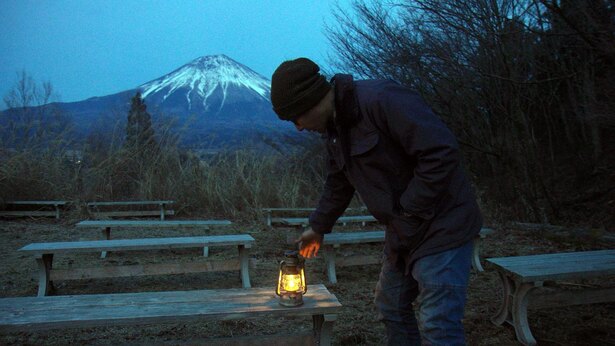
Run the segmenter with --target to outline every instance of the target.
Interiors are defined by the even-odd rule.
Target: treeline
[[[176,201],[175,209],[184,215],[217,215],[237,219],[258,217],[261,208],[275,206],[312,206],[319,196],[324,174],[324,156],[319,139],[307,140],[303,148],[290,152],[270,151],[267,155],[249,149],[228,151],[202,157],[195,151],[181,147],[179,135],[170,124],[154,124],[139,93],[132,98],[128,112],[116,124],[93,130],[83,142],[72,141],[70,121],[59,121],[57,109],[48,105],[49,99],[40,95],[49,95],[52,89],[49,83],[38,85],[27,74],[23,74],[13,91],[4,99],[11,112],[3,112],[0,121],[0,129],[4,135],[0,137],[0,209],[3,200],[24,199],[59,199],[72,201],[79,206],[84,206],[86,201],[108,200],[170,199]],[[276,143],[276,147],[283,147],[285,143]]]
[[[469,168],[481,194],[483,205],[503,216],[543,222],[561,219],[579,201],[588,199],[590,191],[583,191],[593,179],[611,181],[609,170],[614,167],[613,149],[615,86],[612,82],[615,78],[615,3],[610,0],[410,0],[389,2],[371,1],[354,1],[350,12],[337,9],[335,22],[328,25],[327,35],[336,53],[330,58],[337,70],[349,72],[360,78],[391,78],[418,90],[458,136]],[[614,190],[606,188],[592,197],[599,200]]]

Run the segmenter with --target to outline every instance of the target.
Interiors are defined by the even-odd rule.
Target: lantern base
[[[289,307],[293,307],[302,305],[303,303],[303,295],[301,294],[293,294],[291,295],[281,295],[279,300],[279,304],[283,306]]]

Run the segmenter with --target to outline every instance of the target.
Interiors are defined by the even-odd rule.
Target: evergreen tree
[[[126,140],[125,145],[127,148],[139,150],[154,149],[156,143],[154,137],[154,132],[151,123],[151,115],[146,111],[146,106],[139,91],[135,95],[131,100],[131,104],[128,116],[126,131]]]

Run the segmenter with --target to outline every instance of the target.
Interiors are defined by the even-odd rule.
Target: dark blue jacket
[[[452,133],[424,102],[418,94],[403,86],[388,80],[370,80],[354,81],[350,75],[336,75],[332,80],[335,90],[335,104],[336,112],[334,124],[327,132],[328,172],[323,193],[316,210],[310,217],[310,224],[314,231],[323,234],[330,232],[335,222],[348,206],[356,189],[369,211],[382,223],[386,225],[385,252],[390,261],[408,271],[413,261],[423,256],[436,253],[459,246],[473,239],[479,232],[482,225],[482,217],[469,181],[461,165],[461,158],[457,141]]]

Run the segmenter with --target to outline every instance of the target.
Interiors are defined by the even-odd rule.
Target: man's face
[[[306,112],[297,117],[293,122],[298,131],[306,130],[323,134],[326,133],[327,127],[329,122],[332,117],[334,111],[333,106],[332,99],[327,95],[315,106]]]

